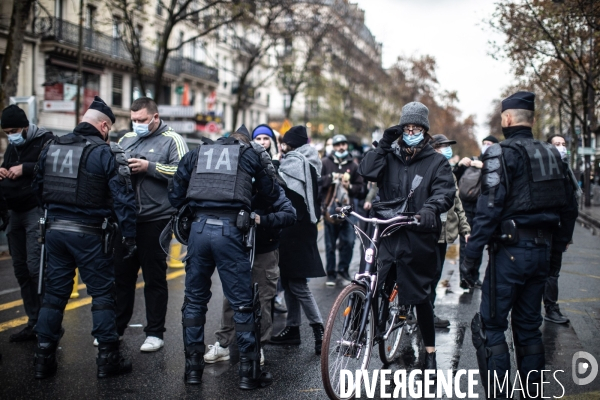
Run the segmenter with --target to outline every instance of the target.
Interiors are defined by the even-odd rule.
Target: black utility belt
[[[552,233],[549,231],[541,229],[537,229],[519,228],[518,233],[519,240],[523,240],[550,241],[552,240]]]
[[[524,228],[518,227],[514,220],[506,220],[501,223],[501,235],[498,237],[499,241],[506,245],[513,245],[520,241],[535,241],[536,244],[543,245],[552,240],[552,232],[546,229]]]
[[[47,222],[46,230],[55,230],[76,233],[89,234],[93,235],[102,236],[103,234],[103,230],[101,225],[89,224],[90,225],[73,222],[75,221],[55,219]]]
[[[206,219],[206,223],[210,225],[216,225],[220,226],[223,225],[223,220],[228,220],[232,226],[234,225],[244,233],[248,232],[253,222],[253,218],[249,212],[245,210],[241,210],[238,212],[232,212],[216,211],[200,210],[195,212],[194,222],[200,222],[202,219]]]

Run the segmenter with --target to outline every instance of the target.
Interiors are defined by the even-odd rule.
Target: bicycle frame
[[[377,299],[378,276],[377,272],[378,246],[379,239],[388,235],[394,232],[402,226],[411,225],[418,225],[416,217],[400,216],[387,220],[383,220],[375,218],[365,218],[355,212],[351,211],[351,206],[347,206],[340,209],[340,213],[336,218],[345,219],[347,215],[351,215],[360,220],[374,225],[374,232],[371,238],[352,222],[348,220],[354,227],[357,233],[361,233],[370,240],[370,245],[365,251],[365,256],[366,266],[364,272],[355,274],[353,282],[366,288],[366,303],[363,307],[364,310],[368,310],[373,307],[375,322],[375,326],[379,326],[379,309]],[[362,338],[366,327],[367,322],[368,312],[362,314],[357,338]],[[344,322],[344,331],[348,329],[349,319],[346,315]],[[350,299],[348,306],[352,308],[354,304],[355,299]],[[384,228],[380,235],[380,225],[390,225]],[[389,332],[384,333],[386,336],[390,334],[392,329],[390,328]],[[359,350],[357,356],[361,355]],[[359,237],[362,243],[362,238]]]

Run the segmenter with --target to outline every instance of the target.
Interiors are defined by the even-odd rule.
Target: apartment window
[[[97,10],[96,6],[91,5],[87,5],[86,10],[85,27],[89,29],[91,29],[92,28],[92,24],[94,20]]]
[[[157,0],[156,13],[158,16],[162,16],[163,10],[161,4],[161,0]]]
[[[112,105],[115,106],[122,107],[123,93],[123,76],[119,74],[113,74],[112,87]]]

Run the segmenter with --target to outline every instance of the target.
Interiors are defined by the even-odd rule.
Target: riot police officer
[[[116,330],[114,288],[114,267],[112,255],[112,233],[117,229],[109,218],[114,210],[124,237],[124,242],[127,249],[126,256],[131,256],[135,250],[136,218],[136,207],[125,156],[117,146],[112,149],[106,142],[115,117],[112,111],[97,95],[90,107],[72,133],[53,140],[42,150],[33,184],[34,190],[47,210],[45,241],[47,260],[45,283],[45,293],[35,330],[38,337],[38,345],[35,352],[35,378],[42,379],[54,375],[57,368],[56,349],[63,332],[61,326],[65,307],[72,291],[75,268],[79,269],[80,276],[92,298],[93,336],[98,338],[97,375],[99,379],[132,371],[131,362],[122,357],[119,351],[119,338]]]
[[[211,277],[216,265],[222,284],[224,293],[234,311],[237,341],[240,352],[240,389],[253,389],[270,385],[273,377],[260,369],[259,339],[256,334],[253,300],[251,266],[248,249],[244,243],[244,236],[249,221],[253,178],[259,195],[266,205],[272,205],[279,197],[279,189],[270,158],[261,145],[250,142],[250,134],[243,125],[232,136],[214,141],[205,138],[199,147],[185,155],[181,160],[169,191],[169,200],[177,210],[187,204],[195,214],[188,240],[188,257],[186,265],[185,297],[182,309],[182,320],[186,362],[184,379],[187,384],[200,384],[204,365],[203,357],[205,350],[204,326],[207,304],[211,296]]]
[[[483,156],[482,191],[478,203],[471,237],[466,247],[466,256],[460,270],[468,284],[473,285],[473,266],[487,244],[490,251],[490,260],[483,283],[480,310],[473,320],[471,328],[482,380],[485,387],[489,371],[490,382],[494,382],[494,373],[500,383],[510,371],[510,358],[504,332],[508,327],[508,315],[510,311],[518,371],[527,396],[538,397],[535,391],[545,365],[544,348],[539,328],[542,322],[541,302],[552,253],[563,253],[572,236],[577,210],[572,187],[567,179],[564,165],[556,148],[533,138],[532,130],[535,95],[529,92],[518,92],[502,101],[502,129],[506,140],[489,148]],[[486,389],[488,398],[510,397],[510,388],[495,385]]]

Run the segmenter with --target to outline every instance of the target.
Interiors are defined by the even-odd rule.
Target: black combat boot
[[[97,372],[97,378],[105,378],[114,375],[118,375],[128,373],[132,371],[132,366],[131,361],[123,357],[119,350],[120,341],[105,343],[99,343],[98,349],[98,353],[96,362],[98,367]]]
[[[191,350],[186,349],[185,354],[186,359],[184,380],[186,384],[195,385],[200,384],[202,379],[203,372],[205,364],[203,356],[203,352],[193,349],[195,350],[189,349]]]
[[[320,324],[311,324],[313,331],[315,339],[315,352],[316,356],[321,354],[323,338],[324,334],[324,328],[323,324],[318,323]]]
[[[293,345],[297,345],[301,344],[300,333],[298,326],[287,326],[277,335],[271,337],[270,342],[272,344],[281,345],[288,344]]]
[[[57,369],[56,352],[56,344],[48,343],[39,343],[35,351],[34,361],[35,369],[35,379],[45,379],[51,377],[55,374]]]
[[[437,366],[436,357],[436,353],[435,351],[430,353],[428,352],[426,353],[425,362],[423,373],[424,375],[427,370],[431,370],[434,372],[430,377],[434,382],[437,378]]]
[[[239,388],[245,390],[250,390],[267,387],[272,384],[273,378],[270,373],[262,371],[260,365],[256,365],[248,356],[248,352],[244,354],[240,354],[240,364],[239,369],[240,383]],[[256,375],[257,379],[253,378],[254,374],[254,368],[259,368]]]

